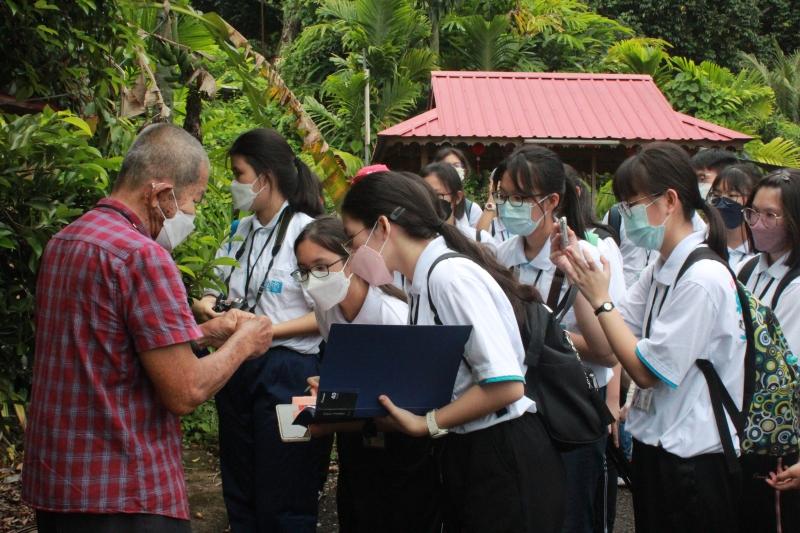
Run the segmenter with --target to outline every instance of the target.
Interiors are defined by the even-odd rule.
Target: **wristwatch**
[[[435,418],[436,409],[429,411],[426,415],[426,422],[429,434],[431,438],[436,439],[446,436],[450,430],[439,428]]]
[[[615,306],[612,302],[608,301],[609,302],[605,302],[598,307],[594,312],[595,315],[598,316],[602,313],[612,311],[615,307]]]

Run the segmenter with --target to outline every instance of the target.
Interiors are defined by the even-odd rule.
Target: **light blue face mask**
[[[647,212],[647,208],[657,200],[655,200],[648,204],[635,205],[630,208],[631,216],[621,213],[625,224],[625,232],[627,237],[635,245],[648,250],[659,251],[664,241],[666,218],[661,225],[654,226],[649,223]]]
[[[538,220],[532,220],[532,203],[524,202],[519,206],[512,206],[508,200],[506,202],[498,206],[500,219],[505,227],[511,234],[523,236],[527,236],[533,233],[538,227],[543,217]],[[536,203],[541,206],[541,204],[546,198]]]

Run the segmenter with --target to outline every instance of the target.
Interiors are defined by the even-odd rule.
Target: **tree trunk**
[[[300,30],[300,22],[299,18],[300,12],[294,1],[287,1],[284,7],[283,12],[282,29],[277,52],[280,57],[283,53],[283,50],[292,43],[297,36]]]
[[[202,100],[201,95],[197,87],[191,87],[187,95],[185,113],[185,118],[183,128],[202,143],[201,119],[202,105]]]

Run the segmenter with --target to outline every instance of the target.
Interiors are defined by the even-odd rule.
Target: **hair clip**
[[[392,212],[389,216],[389,219],[392,221],[397,222],[398,220],[403,214],[406,210],[403,206],[397,206]]]

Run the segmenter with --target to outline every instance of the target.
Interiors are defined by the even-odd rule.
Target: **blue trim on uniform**
[[[502,382],[516,381],[525,383],[525,379],[521,376],[511,375],[501,376],[486,379],[479,382],[480,385],[495,383]]]
[[[654,374],[657,378],[663,382],[668,386],[673,389],[677,389],[677,385],[668,379],[656,370],[644,357],[639,350],[637,345],[635,352],[640,361],[647,367],[650,372]]]

